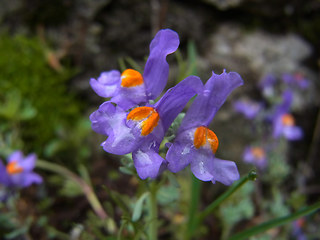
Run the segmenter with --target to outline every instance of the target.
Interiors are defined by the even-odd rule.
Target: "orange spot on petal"
[[[153,130],[158,124],[160,117],[159,115],[154,108],[150,107],[137,107],[130,112],[127,117],[127,120],[139,121],[143,120],[141,123],[141,134],[142,136],[146,136],[152,132]]]
[[[215,133],[206,127],[202,126],[201,126],[197,128],[194,134],[194,145],[197,149],[206,145],[207,141],[208,142],[213,153],[215,154],[218,148],[219,144],[218,138],[217,137]]]
[[[217,137],[215,133],[209,129],[207,129],[208,133],[207,134],[207,139],[209,143],[214,154],[215,154],[218,148],[219,144],[218,138]]]
[[[20,173],[23,171],[23,168],[19,166],[18,167],[17,161],[11,161],[6,167],[7,172],[11,175],[15,174]]]
[[[259,147],[253,147],[251,150],[251,152],[255,158],[260,159],[264,158],[265,157],[265,153],[264,149],[263,149]]]
[[[197,128],[194,134],[194,145],[197,149],[201,147],[202,146],[204,146],[206,142],[206,127],[201,126]]]
[[[293,126],[295,125],[295,121],[293,116],[290,114],[285,114],[283,115],[281,120],[282,120],[283,125],[288,126]]]
[[[121,75],[121,86],[124,87],[128,88],[137,86],[143,84],[143,78],[141,74],[137,71],[132,69],[126,69]]]
[[[141,135],[146,136],[152,132],[154,128],[158,125],[158,122],[160,118],[159,114],[157,112],[153,112],[145,121],[143,121],[141,126],[142,130]]]
[[[138,107],[134,109],[127,115],[127,120],[131,120],[138,121],[148,117],[149,116],[155,111],[152,107]]]

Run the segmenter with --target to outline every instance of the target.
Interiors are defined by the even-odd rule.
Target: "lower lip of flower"
[[[194,134],[194,146],[198,149],[201,147],[205,147],[207,143],[208,143],[214,155],[218,149],[219,143],[218,139],[215,133],[206,127],[202,126],[201,126],[197,128]]]

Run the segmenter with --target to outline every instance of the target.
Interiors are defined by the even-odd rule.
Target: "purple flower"
[[[263,77],[259,85],[260,88],[265,96],[270,96],[274,95],[274,85],[276,84],[277,80],[275,76],[271,74],[268,74],[264,77]]]
[[[166,132],[175,118],[183,109],[186,104],[192,96],[203,91],[203,85],[200,79],[194,76],[190,76],[182,81],[174,87],[168,90],[158,102],[153,105],[142,106],[134,108],[128,112],[119,106],[116,106],[110,101],[103,103],[98,110],[91,114],[90,118],[93,130],[97,132],[108,136],[107,140],[101,144],[105,151],[114,154],[120,155],[127,154],[132,152],[133,159],[137,172],[142,180],[148,177],[155,178],[158,174],[160,167],[165,161],[158,153],[159,147]]]
[[[251,163],[258,167],[258,168],[263,169],[267,166],[267,159],[266,154],[264,149],[260,147],[253,147],[249,146],[251,147],[246,147],[246,148],[243,155],[243,160],[248,163]]]
[[[295,239],[300,240],[306,240],[307,238],[305,234],[302,229],[304,224],[305,224],[305,219],[303,218],[301,218],[297,220],[292,223],[292,225],[293,229],[292,234],[295,238]]]
[[[235,102],[233,106],[235,111],[240,113],[244,115],[247,119],[251,119],[251,120],[255,118],[261,110],[263,106],[261,103],[256,102],[248,100],[239,100]]]
[[[276,109],[274,116],[272,117],[273,127],[273,136],[274,138],[278,138],[282,136],[289,140],[298,140],[302,138],[303,136],[303,132],[301,128],[297,126],[296,126],[294,117],[289,113],[290,108],[292,101],[292,94],[290,91],[286,91],[283,95],[283,101]]]
[[[227,73],[225,71],[219,75],[213,74],[206,84],[203,92],[197,96],[184,118],[178,131],[177,136],[172,144],[167,144],[169,147],[166,157],[168,164],[168,169],[173,172],[178,172],[190,164],[191,170],[196,177],[203,181],[218,181],[226,185],[229,185],[240,177],[235,163],[231,161],[223,160],[216,158],[215,154],[218,147],[218,139],[214,132],[208,128],[209,125],[216,113],[225,101],[228,95],[237,87],[243,84],[243,81],[238,73],[233,72]]]
[[[5,167],[0,159],[0,183],[8,187],[15,187],[20,188],[27,187],[34,183],[38,184],[42,183],[42,178],[37,174],[32,171],[35,166],[36,158],[36,154],[29,154],[28,156],[24,157],[21,151],[15,151],[8,157],[7,162],[8,162]]]
[[[291,74],[286,73],[282,75],[282,77],[283,81],[290,86],[295,87],[299,87],[301,89],[305,89],[309,87],[309,80],[305,78],[303,74],[299,73]]]
[[[160,30],[150,44],[150,54],[145,66],[143,75],[132,69],[128,69],[121,73],[115,69],[107,72],[103,72],[97,80],[93,78],[90,80],[90,84],[93,90],[101,97],[111,98],[111,101],[119,105],[122,109],[127,110],[141,103],[145,103],[149,101],[157,98],[164,89],[169,75],[169,66],[166,60],[166,56],[176,51],[179,45],[179,37],[177,33],[169,29]]]

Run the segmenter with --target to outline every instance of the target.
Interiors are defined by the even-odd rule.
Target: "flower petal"
[[[168,90],[159,101],[155,104],[155,108],[158,112],[162,121],[165,133],[177,116],[183,109],[187,103],[192,97],[198,93],[203,91],[203,85],[199,77],[194,76],[190,76],[180,82],[174,87]]]
[[[188,129],[198,126],[207,126],[212,120],[218,110],[223,104],[230,93],[237,87],[243,84],[243,81],[238,73],[234,72],[228,73],[224,72],[219,75],[213,73],[211,78],[206,83],[202,94],[198,95],[189,109],[186,114],[182,122],[180,127],[179,132]]]
[[[274,119],[273,126],[273,136],[274,138],[278,138],[283,134],[283,130],[284,126],[282,122],[281,116],[281,115],[277,117],[279,118]]]
[[[267,161],[267,157],[263,148],[257,147],[253,147],[249,146],[247,147],[246,147],[244,152],[243,154],[243,158],[244,162],[250,163],[253,164],[259,168],[262,169],[266,168],[268,163]]]
[[[166,60],[166,56],[171,53],[175,52],[179,45],[179,37],[177,33],[169,29],[163,29],[165,30],[160,30],[152,41],[150,45],[150,54],[145,66],[143,76],[145,83],[146,87],[146,91],[149,99],[156,99],[164,89],[168,79],[169,70],[169,66]]]
[[[97,94],[98,95],[102,97],[112,97],[116,95],[116,91],[117,89],[120,85],[121,76],[119,71],[115,70],[113,70],[106,72],[102,72],[98,79],[96,81],[94,78],[90,79],[90,84],[92,88]]]
[[[96,132],[104,135],[108,135],[112,132],[112,127],[122,121],[126,118],[126,112],[121,109],[122,108],[116,107],[109,101],[106,102],[102,104],[101,104],[98,110],[94,112],[90,115],[90,119],[92,123],[92,129]]]
[[[233,161],[223,160],[216,158],[215,158],[213,162],[213,171],[212,173],[213,177],[212,181],[214,184],[216,180],[217,181],[222,183],[225,185],[230,185],[235,181],[239,179],[240,177],[236,164]]]
[[[164,161],[164,160],[155,150],[159,149],[157,148],[152,148],[144,147],[140,149],[139,149],[132,154],[135,167],[139,176],[141,179],[145,179],[149,177],[152,178],[156,178],[159,172],[160,167]]]
[[[131,129],[126,126],[124,122],[119,122],[118,126],[113,126],[112,131],[106,141],[104,141],[101,145],[105,151],[114,154],[118,155],[122,155],[130,153],[134,151],[140,146],[143,141],[143,139],[142,138],[138,138],[132,133]]]
[[[233,106],[235,111],[241,113],[248,119],[254,119],[262,109],[262,105],[261,103],[247,100],[239,100],[235,102]]]
[[[120,155],[129,153],[137,149],[140,143],[141,139],[137,139],[135,135],[132,133],[132,129],[127,126],[125,121],[127,114],[124,110],[119,107],[115,107],[110,101],[104,103],[100,106],[98,110],[91,114],[90,119],[92,123],[92,129],[98,133],[103,134],[108,136],[107,140],[102,143],[104,150],[110,153],[116,154]]]
[[[293,101],[293,93],[289,90],[287,90],[283,93],[282,98],[282,102],[277,106],[273,115],[272,117],[271,115],[271,119],[277,119],[279,116],[289,112],[290,110],[291,105]]]
[[[6,186],[8,186],[10,182],[9,176],[6,170],[6,168],[2,162],[1,158],[0,160],[0,183]]]
[[[21,162],[19,161],[22,160],[24,157],[22,152],[18,150],[19,151],[16,151],[9,155],[9,157],[7,159],[8,163],[12,162],[13,161]]]
[[[111,101],[115,103],[122,108],[122,109],[127,110],[141,103],[145,103],[147,100],[145,85],[143,83],[142,85],[131,87],[125,88],[127,87],[119,87],[119,88],[116,94],[112,97]]]
[[[18,165],[23,168],[23,171],[32,171],[34,169],[36,161],[37,158],[35,154],[30,154],[27,156],[22,160],[18,162]]]
[[[286,139],[293,141],[302,139],[303,135],[303,132],[301,128],[296,126],[285,126],[283,129],[283,135],[284,135]]]
[[[184,131],[178,135],[173,144],[170,144],[169,148],[166,155],[166,161],[168,162],[168,166],[167,166],[169,170],[175,173],[183,169],[188,165],[189,165],[194,158],[196,153],[196,149],[194,148],[192,139],[193,137],[193,132],[191,131]]]
[[[196,149],[197,153],[195,157],[191,162],[191,170],[195,176],[199,179],[203,181],[212,181],[214,178],[213,171],[214,173],[214,156],[211,152],[205,151],[201,149]]]
[[[23,173],[21,174],[19,183],[17,185],[20,187],[27,187],[33,184],[39,184],[43,181],[41,176],[37,174],[32,172],[27,172],[29,173]]]

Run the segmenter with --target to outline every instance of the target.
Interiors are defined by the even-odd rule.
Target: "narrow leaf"
[[[272,228],[281,226],[289,222],[291,222],[304,216],[312,213],[320,208],[320,202],[315,203],[315,204],[308,207],[303,208],[296,212],[287,216],[278,218],[268,221],[256,226],[241,232],[233,236],[228,240],[236,240],[249,239],[250,237],[266,231]]]
[[[143,205],[144,202],[150,194],[149,192],[145,192],[145,193],[141,195],[139,199],[137,201],[134,207],[132,218],[132,221],[135,222],[140,219],[142,213]]]

